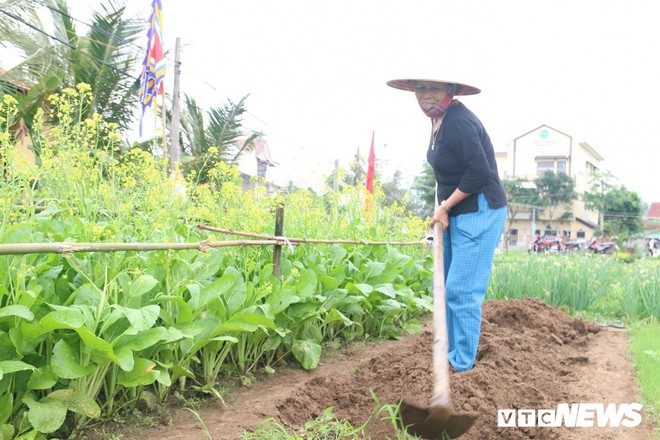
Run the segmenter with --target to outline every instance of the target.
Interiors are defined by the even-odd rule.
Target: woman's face
[[[415,95],[420,105],[425,104],[434,104],[441,103],[446,97],[448,93],[448,86],[444,84],[432,82],[420,82],[415,91]]]
[[[446,108],[447,104],[445,101],[450,97],[449,85],[435,82],[420,82],[414,91],[419,105],[422,110],[428,117],[435,118],[440,117]]]

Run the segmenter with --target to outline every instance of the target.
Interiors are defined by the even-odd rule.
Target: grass
[[[644,402],[645,413],[651,416],[656,424],[656,438],[660,438],[660,425],[659,427],[660,417],[660,322],[639,324],[632,327],[630,331],[630,343],[629,347],[633,356],[637,379],[642,395]]]
[[[363,431],[363,427],[353,428],[350,423],[344,420],[340,420],[334,415],[332,407],[325,409],[323,414],[314,420],[307,422],[303,428],[296,430],[291,430],[286,427],[272,418],[263,421],[261,425],[256,431],[242,434],[241,440],[351,440],[366,439]]]

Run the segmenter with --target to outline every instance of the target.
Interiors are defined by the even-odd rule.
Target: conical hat
[[[394,88],[409,91],[415,91],[420,83],[428,82],[447,85],[450,86],[452,85],[456,87],[455,96],[464,95],[473,95],[482,92],[479,88],[453,81],[421,79],[397,79],[393,80],[387,81],[387,85]]]

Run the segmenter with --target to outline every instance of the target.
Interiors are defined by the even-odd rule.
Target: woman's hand
[[[443,231],[448,227],[449,223],[449,217],[447,212],[440,206],[438,206],[428,226],[433,230],[435,223],[440,223]]]

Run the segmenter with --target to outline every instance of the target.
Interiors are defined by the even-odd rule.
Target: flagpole
[[[163,92],[161,95],[162,98],[161,105],[162,133],[162,139],[163,161],[163,170],[164,174],[167,174],[167,165],[168,151],[167,147],[166,124],[166,109],[164,88],[163,86]]]

